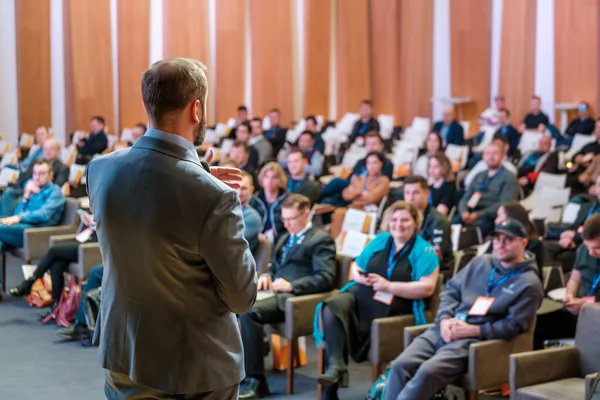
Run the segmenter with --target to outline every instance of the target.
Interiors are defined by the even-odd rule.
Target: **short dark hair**
[[[103,125],[105,125],[105,119],[101,116],[94,116],[90,119],[93,120],[95,120],[102,124]]]
[[[510,112],[507,108],[503,108],[498,111],[500,112],[505,112],[508,117],[510,116]]]
[[[238,107],[237,110],[238,111],[243,111],[247,112],[248,110],[246,106],[244,105],[242,105]]]
[[[50,173],[54,171],[52,166],[50,162],[44,159],[39,159],[35,161],[33,165],[35,166],[38,165],[46,165]]]
[[[310,116],[306,116],[305,121],[312,120],[315,125],[319,124],[318,123],[316,117],[312,115],[308,115]]]
[[[583,230],[581,236],[583,240],[591,240],[596,239],[600,237],[600,214],[596,214],[586,219],[583,226]]]
[[[408,185],[409,184],[416,184],[420,186],[423,190],[427,191],[429,190],[429,186],[427,181],[423,176],[417,175],[410,175],[405,178],[404,182],[404,186]]]
[[[150,120],[159,124],[165,123],[166,116],[178,114],[193,101],[198,100],[204,105],[208,85],[205,73],[206,67],[198,61],[190,58],[171,58],[155,62],[150,68],[143,73],[141,86],[144,106]]]
[[[385,162],[385,157],[382,153],[374,151],[369,153],[368,153],[366,157],[365,158],[365,163],[368,158],[373,156],[376,157],[383,165]]]
[[[282,208],[296,208],[301,211],[309,210],[311,206],[310,200],[305,196],[300,194],[294,193],[289,193],[285,198],[282,203]]]
[[[249,154],[250,150],[250,149],[249,145],[245,142],[240,140],[235,140],[232,145],[232,149],[234,147],[239,148],[243,148],[245,152]]]
[[[300,135],[299,137],[303,136],[304,135],[309,135],[314,141],[314,136],[313,132],[312,132],[308,130],[304,130]]]
[[[369,105],[371,108],[373,105],[373,104],[371,100],[367,99],[361,101],[361,104]]]
[[[287,157],[288,157],[293,154],[301,154],[302,156],[302,158],[307,159],[307,157],[305,153],[300,149],[296,147],[294,147],[288,152]]]
[[[250,132],[251,134],[251,128],[250,123],[249,123],[245,121],[243,122],[241,122],[238,126],[239,129],[239,126],[245,126],[247,129],[249,134]]]
[[[383,143],[383,139],[379,133],[380,132],[374,131],[370,131],[365,134],[365,142],[367,138],[372,138],[376,137],[381,143]]]
[[[536,100],[541,101],[541,100],[540,96],[536,95],[532,95],[531,98],[532,100]]]
[[[262,127],[262,119],[258,117],[254,117],[249,121],[252,122],[260,122]]]
[[[243,179],[247,179],[249,180],[251,185],[254,186],[254,179],[252,175],[248,172],[244,170],[240,170],[240,175],[241,175]]]
[[[147,129],[147,128],[146,124],[142,123],[138,123],[134,125],[134,127],[138,127],[142,129],[144,132],[145,133]]]
[[[494,98],[494,100],[499,100],[504,101],[505,99],[504,95],[496,95]]]
[[[494,141],[498,141],[502,142],[503,145],[508,145],[509,143],[508,139],[504,136],[500,135],[502,134],[498,134],[494,136],[492,140]]]
[[[270,114],[271,113],[275,113],[280,114],[280,110],[277,108],[271,108],[268,113]]]

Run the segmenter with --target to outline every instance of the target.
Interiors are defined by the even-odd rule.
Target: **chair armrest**
[[[592,373],[585,376],[585,398],[587,399],[591,399],[591,395],[594,388],[593,386],[598,374],[596,373]]]
[[[435,324],[426,324],[424,325],[414,326],[410,327],[406,327],[404,330],[404,349],[405,349],[411,344],[414,339],[423,333],[429,328],[433,326]]]
[[[509,370],[510,393],[516,394],[518,389],[529,386],[574,377],[580,376],[579,365],[579,352],[577,348],[573,347],[562,347],[536,351],[532,351],[510,355],[510,372]]]
[[[88,276],[92,268],[100,264],[103,262],[99,244],[97,243],[84,243],[79,245],[78,252],[78,262],[82,268],[83,272],[82,278]]]
[[[76,240],[77,235],[75,234],[64,234],[62,235],[54,235],[50,237],[49,242],[49,247],[52,247],[60,243],[63,243]]]
[[[413,315],[398,316],[374,319],[371,324],[371,331],[370,335],[371,341],[369,359],[372,364],[378,364],[390,362],[404,350],[404,332],[405,328],[414,327],[415,319]]]
[[[23,245],[24,256],[26,260],[41,259],[48,249],[49,241],[50,237],[58,235],[75,233],[77,230],[77,226],[57,226],[53,227],[29,228],[24,231],[24,247]]]
[[[285,307],[285,338],[292,339],[299,337],[312,335],[313,331],[313,325],[315,309],[318,304],[324,301],[335,292],[323,293],[291,297],[286,300]]]

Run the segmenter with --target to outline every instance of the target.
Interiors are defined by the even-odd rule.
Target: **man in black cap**
[[[527,244],[527,234],[524,226],[516,220],[508,219],[495,226],[493,239],[494,255],[485,254],[475,258],[449,282],[442,296],[435,324],[415,339],[392,364],[386,394],[386,400],[429,399],[458,377],[467,372],[469,345],[478,341],[500,339],[509,341],[529,330],[543,297],[543,292],[537,272],[535,258],[524,250]]]

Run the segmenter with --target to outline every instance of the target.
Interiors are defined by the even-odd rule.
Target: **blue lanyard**
[[[368,126],[368,122],[362,122],[362,123],[361,127],[359,131],[360,135],[364,135],[366,132]]]
[[[502,173],[504,169],[504,167],[502,167],[491,177],[486,177],[485,181],[482,183],[478,191],[478,192],[482,192],[486,191],[490,183],[494,178]]]
[[[429,205],[433,205],[433,191],[434,191],[432,186],[430,186],[429,189],[429,199],[428,201]]]
[[[595,214],[598,210],[598,202],[596,202],[591,208],[588,213],[586,219],[590,217]]]
[[[395,244],[392,238],[392,243],[388,257],[387,280],[391,280],[392,275],[397,263],[402,256],[406,253],[411,246],[414,239],[409,240],[403,247],[397,255],[395,255]]]
[[[303,181],[304,180],[299,180],[297,181],[290,178],[290,179],[287,186],[289,192],[295,192],[299,186],[300,186]]]
[[[595,296],[597,290],[600,283],[599,263],[600,259],[596,259],[596,270],[594,274],[593,283],[588,292],[588,296]]]
[[[495,265],[493,269],[491,272],[489,277],[488,284],[487,295],[489,296],[494,289],[507,281],[511,278],[521,274],[523,271],[521,270],[512,272],[502,278],[498,281],[494,283],[494,278],[496,269]]]

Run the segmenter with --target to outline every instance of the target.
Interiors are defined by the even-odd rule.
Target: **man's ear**
[[[203,110],[200,101],[197,99],[191,103],[191,110],[192,118],[195,123],[199,123],[202,119],[203,115]]]

